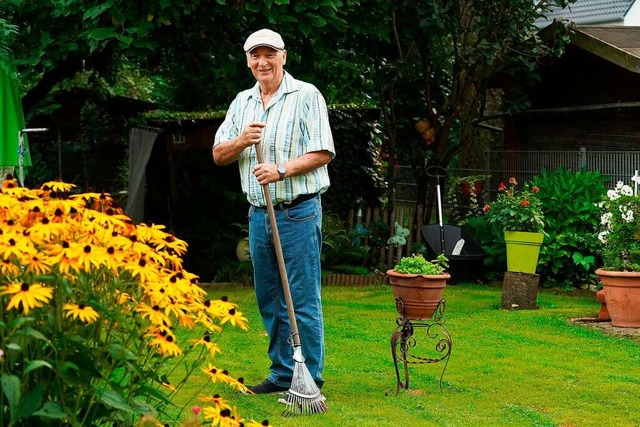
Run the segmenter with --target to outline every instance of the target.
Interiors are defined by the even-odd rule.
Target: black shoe
[[[266,378],[260,385],[250,386],[247,388],[255,394],[266,394],[284,392],[288,391],[290,387],[285,387],[277,385],[273,383]]]

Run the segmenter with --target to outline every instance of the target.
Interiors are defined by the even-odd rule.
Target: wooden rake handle
[[[291,327],[291,333],[294,347],[300,347],[301,345],[295,313],[287,274],[284,259],[274,208],[271,198],[269,184],[262,185],[266,203],[267,209],[271,226],[278,265],[282,282],[283,291],[286,302],[288,315]],[[258,163],[262,164],[264,161],[261,144],[259,141],[255,146]]]

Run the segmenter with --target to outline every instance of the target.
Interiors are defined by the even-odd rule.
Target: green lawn
[[[594,297],[570,297],[542,291],[538,297],[539,310],[507,311],[500,309],[500,289],[481,285],[456,285],[446,287],[446,325],[452,335],[453,351],[444,377],[442,393],[438,382],[443,364],[410,365],[410,387],[396,395],[396,379],[390,349],[390,337],[395,325],[396,314],[390,287],[382,285],[365,287],[326,286],[323,291],[326,335],[325,394],[329,408],[327,414],[287,418],[281,415],[282,406],[274,395],[246,396],[220,385],[212,384],[204,388],[205,393],[219,393],[236,405],[243,416],[260,421],[267,418],[273,426],[613,426],[640,426],[640,344],[628,338],[618,338],[568,322],[569,317],[595,317],[599,307]],[[250,320],[249,332],[229,328],[220,339],[222,354],[216,356],[214,363],[236,377],[243,377],[248,384],[259,382],[266,376],[269,361],[266,355],[267,342],[251,288],[226,285],[208,286],[212,299],[227,295]],[[195,375],[188,386],[194,391],[203,387]]]

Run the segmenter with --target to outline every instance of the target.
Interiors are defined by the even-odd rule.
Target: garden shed
[[[541,67],[541,79],[530,91],[531,108],[519,115],[504,121],[504,141],[506,150],[552,151],[561,150],[576,150],[584,146],[589,150],[630,150],[640,148],[640,27],[600,26],[577,26],[570,31],[571,42],[562,57]]]

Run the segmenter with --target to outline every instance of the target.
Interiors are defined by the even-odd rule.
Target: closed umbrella
[[[15,66],[12,62],[5,59],[3,63],[0,63],[0,118],[2,125],[0,128],[0,166],[5,167],[10,167],[31,166],[31,162],[26,135],[22,132],[25,125]],[[20,141],[22,138],[22,147],[20,147]]]

